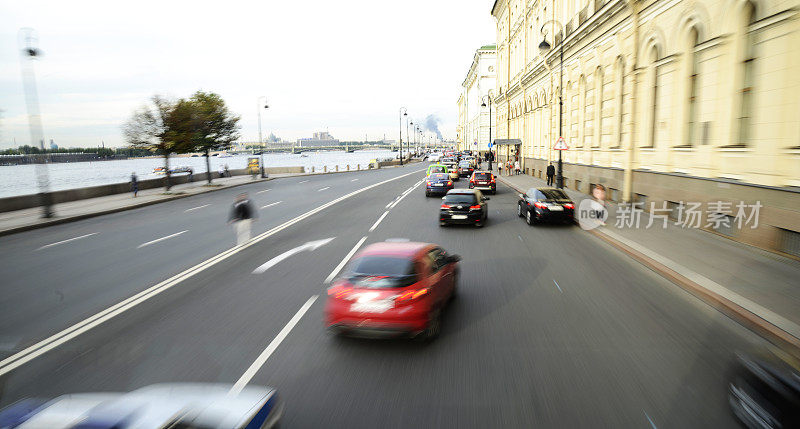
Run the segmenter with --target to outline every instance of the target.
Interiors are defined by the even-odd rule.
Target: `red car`
[[[337,278],[328,290],[325,308],[326,327],[334,333],[373,336],[408,336],[431,340],[439,334],[442,309],[455,294],[459,272],[459,255],[448,255],[445,250],[435,244],[412,242],[383,242],[370,245],[355,256],[350,262],[342,275]]]
[[[496,194],[496,182],[495,178],[491,172],[487,171],[475,171],[470,178],[469,189],[476,189],[490,191],[493,195]]]

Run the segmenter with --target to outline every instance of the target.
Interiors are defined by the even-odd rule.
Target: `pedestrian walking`
[[[514,164],[514,168],[515,168],[516,175],[519,175],[520,173],[520,164],[519,160],[516,160]]]
[[[502,172],[503,166],[502,162],[498,162],[497,166],[498,170],[498,176],[502,176]]]
[[[228,223],[234,225],[237,237],[237,245],[241,246],[249,241],[252,221],[257,218],[257,214],[253,205],[246,193],[242,193],[237,196],[232,208]]]
[[[555,172],[555,168],[552,163],[551,161],[548,166],[546,171],[547,183],[548,186],[552,186],[554,181]]]
[[[133,197],[137,197],[139,188],[138,185],[138,179],[135,172],[134,171],[131,175],[131,190],[133,194]]]

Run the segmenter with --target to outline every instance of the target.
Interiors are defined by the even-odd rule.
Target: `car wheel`
[[[436,338],[439,334],[441,330],[441,313],[439,309],[433,310],[429,317],[429,320],[426,328],[420,336],[422,341],[430,341]]]
[[[459,277],[459,273],[457,270],[454,274],[453,281],[453,287],[452,292],[450,298],[451,300],[455,298],[457,296],[458,286]]]
[[[480,228],[482,228],[484,226],[485,220],[485,219],[475,223],[475,227]]]
[[[518,217],[523,217],[523,213],[522,204],[520,203],[518,203],[518,212],[517,210]]]
[[[531,214],[531,212],[529,209],[526,213],[526,221],[528,225],[534,225],[535,221]]]
[[[426,197],[430,197],[430,192],[426,191],[425,194]]]
[[[447,223],[443,221],[440,221],[439,224],[440,227],[446,227],[447,225]]]

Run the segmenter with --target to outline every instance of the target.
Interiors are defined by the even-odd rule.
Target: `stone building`
[[[471,66],[462,85],[462,89],[458,99],[459,117],[457,128],[457,138],[459,150],[472,150],[487,151],[490,135],[490,121],[489,100],[494,94],[495,85],[497,80],[496,71],[496,45],[485,45],[476,50]],[[491,115],[496,113],[493,105]],[[486,104],[485,108],[481,104]]]
[[[571,148],[563,153],[565,186],[587,193],[591,184],[605,184],[613,201],[641,202],[646,210],[654,204],[678,210],[686,201],[711,202],[763,204],[757,229],[715,229],[730,238],[800,257],[800,41],[799,0],[548,0],[495,0],[491,10],[497,24],[497,138],[516,138],[522,141],[520,148],[504,147],[499,151],[500,159],[518,155],[526,173],[541,177],[548,162],[559,157],[552,147],[560,134]],[[538,47],[545,38],[551,47],[544,53]],[[563,100],[562,125],[559,130],[559,100]]]

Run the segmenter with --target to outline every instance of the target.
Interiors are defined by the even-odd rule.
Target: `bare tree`
[[[151,99],[151,103],[143,106],[134,112],[130,119],[122,127],[124,136],[129,145],[136,148],[144,148],[163,155],[166,178],[166,189],[170,190],[171,186],[169,159],[169,154],[176,148],[174,143],[168,138],[170,117],[174,108],[175,103],[159,95],[154,95]]]

